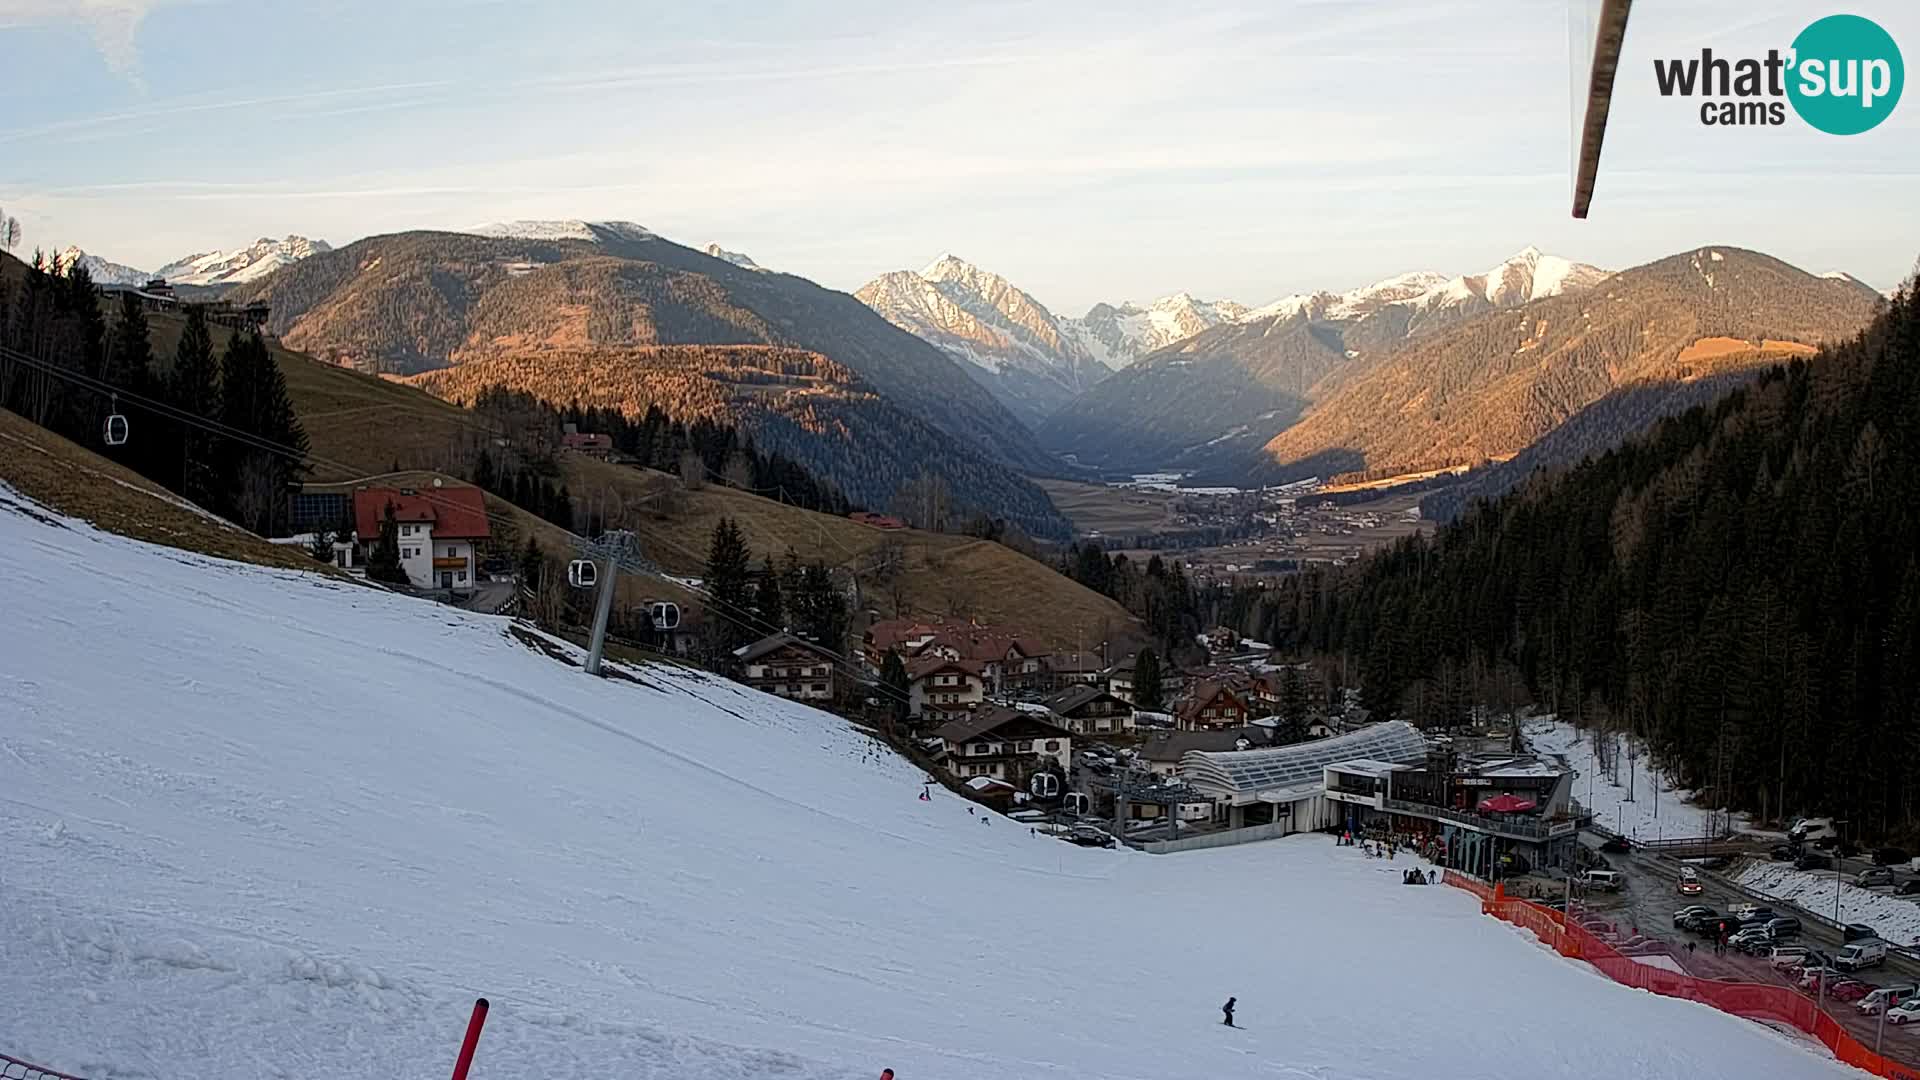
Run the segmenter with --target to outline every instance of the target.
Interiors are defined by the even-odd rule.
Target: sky
[[[1694,102],[1658,97],[1651,60],[1699,54],[1761,55],[1836,8],[1823,3],[1722,0],[1637,5],[1629,33],[1591,219],[1569,216],[1574,115],[1570,26],[1599,0],[1249,0],[1241,3],[793,2],[582,0],[0,0],[0,207],[22,221],[25,250],[71,246],[146,270],[192,253],[295,233],[340,245],[371,234],[522,218],[629,219],[693,247],[713,242],[841,290],[951,252],[1002,274],[1060,312],[1178,292],[1258,304],[1295,292],[1356,286],[1411,269],[1477,273],[1526,245],[1616,269],[1709,243],[1762,249],[1812,271],[1846,270],[1881,289],[1898,284],[1920,257],[1920,90],[1871,133],[1825,136],[1791,118],[1785,127],[1703,128]],[[1844,9],[1873,18],[1920,61],[1920,5],[1908,0],[1854,0]]]

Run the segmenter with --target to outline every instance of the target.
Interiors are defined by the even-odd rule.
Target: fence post
[[[483,997],[475,1001],[463,1043],[458,1055],[451,1080],[465,1080],[473,1058],[484,1022],[489,1009],[489,1002]]]

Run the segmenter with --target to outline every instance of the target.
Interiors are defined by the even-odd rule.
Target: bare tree
[[[0,210],[0,250],[11,252],[17,247],[22,237],[22,228],[17,218],[10,217]]]
[[[680,477],[686,489],[690,491],[702,490],[705,486],[707,478],[705,462],[696,451],[689,449],[682,453],[679,464]]]

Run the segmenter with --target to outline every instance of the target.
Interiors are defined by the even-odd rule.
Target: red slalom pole
[[[452,1080],[466,1080],[467,1076],[489,1008],[488,999],[480,998],[475,1002],[462,1046],[457,1059],[452,1076]]]

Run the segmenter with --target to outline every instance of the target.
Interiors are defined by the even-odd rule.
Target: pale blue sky
[[[1475,272],[1526,245],[1617,268],[1710,242],[1761,248],[1815,271],[1845,269],[1884,289],[1908,273],[1920,251],[1920,90],[1872,133],[1840,139],[1804,128],[1705,129],[1693,106],[1653,92],[1652,57],[1783,50],[1806,22],[1841,9],[1876,18],[1920,62],[1920,5],[1909,1],[1640,3],[1634,17],[1592,220],[1569,218],[1569,25],[1567,0],[1251,0],[1241,3],[712,2],[365,0],[0,0],[0,205],[23,220],[28,247],[72,245],[147,269],[186,253],[295,232],[340,244],[374,233],[523,217],[627,218],[695,247],[713,241],[843,290],[950,251],[1002,273],[1067,315],[1099,300],[1144,299],[1179,290],[1257,304],[1297,290],[1358,285],[1406,269]]]

